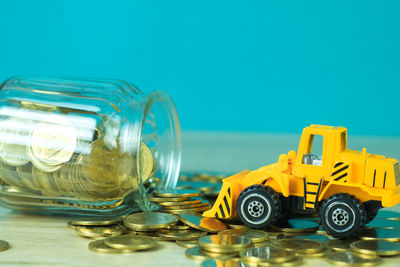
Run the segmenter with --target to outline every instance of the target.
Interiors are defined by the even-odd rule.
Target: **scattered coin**
[[[212,233],[216,233],[220,231],[224,230],[227,228],[225,224],[215,218],[203,217],[203,216],[199,214],[189,213],[179,213],[179,217],[182,222],[193,228]]]
[[[303,263],[303,257],[298,256],[296,255],[291,261],[279,263],[279,264],[272,263],[272,264],[268,262],[260,262],[259,261],[258,266],[262,267],[263,266],[273,267],[271,266],[280,267],[297,267]]]
[[[183,197],[197,197],[200,195],[200,191],[196,190],[189,189],[175,190],[170,190],[158,189],[160,190],[155,190],[153,193],[154,196],[159,197],[163,197],[167,198],[172,197],[170,198]]]
[[[378,228],[368,229],[369,228],[361,230],[356,234],[358,234],[360,239],[367,240],[384,240],[389,241],[396,242],[400,241],[400,231],[392,229],[382,229]]]
[[[383,219],[376,218],[366,225],[364,226],[367,228],[377,228],[390,229],[394,229],[399,230],[400,228],[400,221],[395,220]]]
[[[243,236],[250,239],[254,243],[264,242],[269,240],[269,234],[266,232],[261,230],[249,229],[228,229],[218,233],[221,234],[229,234],[234,235]]]
[[[237,255],[236,253],[215,253],[208,251],[203,250],[199,247],[192,247],[194,248],[190,248],[186,249],[185,254],[187,257],[191,259],[203,261],[208,259],[211,258],[225,260],[229,259],[233,259],[238,256]]]
[[[265,246],[254,248],[246,251],[240,252],[240,256],[243,261],[257,264],[261,262],[278,263],[286,262],[292,260],[295,256],[294,252],[272,245]]]
[[[168,225],[170,226],[165,227],[165,229],[174,230],[186,230],[191,229],[191,227],[180,222],[181,223],[177,223],[173,225]]]
[[[306,234],[304,235],[295,235],[291,236],[291,238],[302,239],[307,239],[317,241],[323,243],[328,242],[326,241],[330,240],[327,236],[319,234]]]
[[[3,240],[0,240],[0,251],[4,251],[8,249],[9,247],[9,243]]]
[[[125,229],[126,229],[124,226],[120,225],[112,225],[108,226],[76,226],[75,229],[76,233],[82,236],[92,238],[102,237],[122,234]]]
[[[249,229],[251,228],[247,226],[242,224],[237,224],[227,223],[227,225],[229,228],[236,229]]]
[[[149,237],[145,236],[135,235],[118,235],[120,236],[116,236],[110,237],[105,239],[104,242],[107,246],[118,249],[143,250],[144,250],[152,248],[156,246],[158,242],[156,238]]]
[[[174,215],[165,213],[155,212],[141,212],[137,213],[134,213],[128,216],[124,220],[124,224],[129,228],[136,231],[148,231],[160,229],[170,225],[174,224],[178,221],[178,217]]]
[[[193,198],[188,200],[176,202],[177,201],[169,201],[169,198],[164,198],[164,202],[160,202],[158,203],[159,205],[168,207],[170,206],[174,207],[181,206],[191,205],[198,204],[202,203],[203,200],[200,198]]]
[[[252,241],[246,237],[233,235],[224,235],[219,234],[215,235],[204,236],[199,239],[199,244],[202,249],[212,252],[219,253],[233,253],[238,252],[244,249],[251,247]]]
[[[199,245],[198,240],[176,240],[176,244],[180,246],[185,248],[189,248],[198,247]]]
[[[195,230],[173,230],[161,229],[157,231],[158,236],[165,240],[191,240],[198,239],[201,237],[206,235],[208,233],[204,232]]]
[[[111,225],[117,224],[122,222],[122,218],[120,217],[102,217],[98,216],[100,217],[83,217],[70,220],[68,223],[77,226],[77,225],[92,226]]]
[[[359,240],[351,239],[333,239],[326,241],[326,243],[325,243],[327,247],[334,251],[341,252],[347,251],[351,249],[350,245],[354,242]]]
[[[248,265],[242,262],[238,259],[225,260],[207,259],[209,260],[206,260],[201,263],[201,267],[244,267]]]
[[[400,244],[396,242],[392,242],[383,240],[364,240],[366,241],[362,241],[352,242],[351,247],[355,252],[363,254],[375,255],[384,256],[393,256],[400,255]]]
[[[343,251],[345,252],[337,252],[327,253],[326,256],[327,261],[331,263],[336,265],[349,266],[374,266],[379,263],[380,259],[379,257],[375,256],[366,255],[360,254],[353,252],[347,251]]]
[[[296,253],[302,254],[317,253],[323,251],[326,247],[321,243],[317,241],[302,239],[304,240],[296,239],[278,239],[280,240],[276,240],[273,244],[277,246],[288,250],[293,251]]]
[[[97,253],[110,254],[118,254],[131,253],[136,251],[133,249],[117,249],[109,247],[104,243],[104,240],[97,240],[90,242],[88,246],[89,250],[90,250]]]
[[[304,220],[300,219],[282,219],[284,220],[279,220],[275,225],[271,227],[272,229],[284,232],[298,233],[301,232],[314,232],[318,230],[319,226],[319,224],[313,221]]]

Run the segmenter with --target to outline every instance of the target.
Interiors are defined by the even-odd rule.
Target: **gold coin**
[[[73,225],[93,226],[112,225],[117,224],[122,222],[122,218],[120,217],[80,217],[82,218],[78,218],[70,220],[70,223]]]
[[[227,225],[229,228],[236,229],[249,229],[251,228],[247,226],[242,224],[233,224],[227,223]]]
[[[202,203],[204,201],[200,198],[193,198],[186,201],[182,201],[178,202],[174,201],[169,201],[169,199],[167,198],[165,198],[164,202],[160,202],[158,203],[159,205],[168,207],[171,206],[182,206],[198,204]]]
[[[216,233],[223,230],[227,229],[226,225],[217,219],[209,217],[201,217],[203,216],[199,214],[189,213],[179,213],[179,217],[182,222],[188,225],[193,228],[212,233]]]
[[[246,237],[227,234],[223,235],[214,235],[204,236],[199,239],[199,246],[203,249],[211,252],[220,253],[233,253],[238,252],[244,249],[251,247],[252,241]]]
[[[199,240],[176,240],[176,244],[184,248],[188,248],[197,247],[199,246],[198,241]]]
[[[145,143],[141,142],[140,151],[140,167],[142,179],[142,182],[146,181],[150,177],[154,167],[154,161],[152,153],[150,149]]]
[[[186,201],[190,199],[189,197],[167,197],[169,198],[163,197],[148,197],[148,199],[149,201],[158,203],[163,202],[177,202]]]
[[[116,236],[110,237],[105,239],[104,242],[107,246],[118,249],[123,249],[144,250],[149,249],[154,247],[157,245],[158,241],[156,238],[144,236],[136,235],[119,235],[121,236]]]
[[[157,197],[164,197],[169,198],[169,197],[173,198],[180,197],[198,197],[200,194],[200,192],[196,190],[188,189],[176,190],[172,190],[158,189],[153,192],[153,195]]]
[[[328,242],[326,241],[331,240],[328,237],[320,234],[306,234],[304,235],[296,235],[290,236],[290,238],[303,239],[307,239],[317,241],[323,243]]]
[[[325,249],[325,246],[321,243],[317,241],[311,240],[301,239],[303,240],[297,239],[278,239],[280,240],[276,240],[273,244],[279,247],[296,252],[297,253],[303,254],[312,253],[316,253],[320,252]]]
[[[249,229],[228,229],[223,231],[219,233],[222,234],[235,234],[233,235],[243,236],[252,240],[253,244],[254,243],[264,242],[269,240],[269,234],[266,232],[261,230]]]
[[[136,251],[133,249],[117,249],[109,247],[104,243],[104,240],[97,240],[89,243],[88,247],[89,249],[90,250],[94,252],[108,254],[118,254],[131,253]]]
[[[363,240],[384,240],[389,241],[396,242],[400,241],[400,231],[392,229],[383,229],[376,228],[372,229],[364,229],[358,232],[359,238]]]
[[[177,216],[171,214],[156,212],[140,212],[138,213],[134,213],[128,216],[124,220],[124,224],[129,228],[136,231],[144,231],[155,230],[159,229],[164,228],[169,225],[175,224],[178,220]]]
[[[319,224],[313,221],[298,219],[282,219],[284,220],[279,220],[275,225],[271,227],[272,229],[284,232],[298,233],[301,232],[314,232],[318,230],[319,226]]]
[[[257,266],[263,267],[262,266],[286,267],[296,267],[300,265],[302,265],[303,261],[303,257],[301,257],[297,255],[295,255],[295,256],[291,261],[279,263],[279,264],[267,262],[259,262]]]
[[[378,262],[379,264],[380,259],[379,257],[367,255],[360,254],[348,251],[343,251],[345,252],[337,252],[327,253],[325,257],[326,257],[327,261],[331,263],[336,265],[349,266],[375,266]]]
[[[8,165],[18,167],[26,164],[29,162],[29,158],[27,154],[26,141],[30,135],[30,132],[32,128],[32,124],[30,120],[27,120],[19,118],[13,118],[9,119],[3,120],[0,123],[0,159]]]
[[[201,267],[243,267],[248,265],[238,259],[221,260],[215,259],[209,259],[207,260],[206,260],[201,263]]]
[[[69,221],[67,224],[67,228],[74,230],[75,230],[76,226],[74,225]]]
[[[203,250],[199,247],[194,247],[186,249],[185,253],[186,257],[191,258],[189,259],[199,260],[201,261],[206,260],[210,258],[219,259],[233,259],[235,258],[237,254],[235,253],[226,253],[222,254],[218,253],[214,253],[207,251]]]
[[[198,239],[201,237],[206,235],[208,233],[195,230],[173,230],[161,229],[157,231],[158,236],[160,237],[164,240],[191,240]]]
[[[126,228],[124,226],[120,225],[109,225],[107,226],[77,226],[76,225],[75,230],[77,234],[86,237],[94,238],[97,237],[102,237],[112,235],[121,235]]]
[[[206,207],[193,208],[181,209],[171,209],[165,210],[169,213],[177,214],[184,213],[197,213],[209,210],[212,207],[208,206],[204,206]]]
[[[206,201],[204,201],[204,202],[196,204],[187,205],[169,206],[164,206],[163,209],[167,211],[169,210],[184,209],[194,209],[208,206],[210,203]],[[159,204],[161,204],[160,202]]]
[[[376,218],[366,225],[364,226],[367,228],[375,228],[392,229],[400,229],[400,221],[385,219]]]
[[[383,240],[368,240],[364,241],[358,241],[351,244],[351,247],[355,252],[363,254],[375,255],[384,256],[393,256],[400,255],[400,244],[396,242],[392,242]]]
[[[189,226],[184,224],[180,224],[178,223],[176,224],[167,226],[166,228],[165,226],[165,229],[174,230],[184,230],[193,229]]]
[[[54,166],[64,163],[70,160],[75,150],[77,143],[77,136],[75,128],[62,116],[56,115],[52,115],[47,117],[45,121],[38,122],[32,131],[30,152],[31,160],[36,159],[33,162],[34,166],[38,161],[47,165]]]
[[[257,263],[262,262],[279,263],[286,262],[292,260],[295,256],[294,252],[287,250],[283,248],[277,247],[273,245],[266,245],[268,246],[264,246],[250,249],[239,253],[242,260],[246,261],[247,262]]]
[[[325,243],[327,247],[334,251],[341,252],[347,251],[351,249],[350,245],[354,242],[359,240],[353,239],[331,239],[333,240],[329,240]]]
[[[6,250],[10,247],[8,242],[4,241],[5,240],[0,240],[0,251],[2,251]]]

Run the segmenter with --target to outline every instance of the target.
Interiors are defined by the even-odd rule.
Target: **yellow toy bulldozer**
[[[223,186],[213,208],[205,212],[202,216],[226,219],[239,217],[242,222],[252,228],[260,229],[272,225],[280,218],[282,211],[288,208],[303,211],[318,212],[324,229],[333,236],[339,238],[348,237],[374,218],[380,208],[394,206],[400,202],[400,172],[398,160],[377,155],[367,153],[365,147],[361,152],[347,149],[347,129],[342,127],[336,127],[317,125],[311,125],[303,130],[298,150],[280,155],[278,162],[252,171],[246,170],[223,180]],[[319,146],[321,155],[317,155]]]

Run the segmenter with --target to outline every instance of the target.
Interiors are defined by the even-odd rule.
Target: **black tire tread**
[[[321,222],[324,228],[328,233],[334,237],[339,238],[344,238],[352,235],[362,227],[364,226],[367,220],[367,213],[363,204],[354,196],[347,193],[339,193],[329,197],[327,200],[322,203],[320,210],[320,214]],[[335,199],[341,199],[339,198],[343,198],[347,199],[352,202],[358,210],[360,214],[360,220],[359,227],[357,227],[352,231],[348,233],[344,234],[342,233],[338,233],[327,227],[325,227],[322,216],[323,210],[324,212],[325,207],[328,203],[332,203]]]
[[[241,203],[242,199],[250,192],[255,192],[259,191],[264,192],[270,196],[272,200],[272,208],[275,210],[272,212],[273,216],[269,221],[268,224],[264,224],[259,226],[257,226],[246,224],[247,222],[240,216],[240,212],[238,212],[240,218],[242,222],[248,226],[249,226],[256,229],[261,229],[269,226],[274,224],[280,217],[281,213],[281,202],[278,194],[271,187],[265,186],[261,184],[257,184],[250,186],[241,192],[237,200],[237,208],[239,208],[239,203]]]

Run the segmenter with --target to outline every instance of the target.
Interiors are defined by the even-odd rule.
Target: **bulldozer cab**
[[[318,195],[320,191],[321,185],[324,179],[330,177],[335,164],[335,160],[341,152],[347,148],[347,136],[346,129],[342,127],[337,127],[317,125],[311,125],[311,126],[304,128],[301,138],[295,162],[292,170],[292,174],[299,179],[303,179],[304,191],[304,209],[314,210],[316,206]]]

